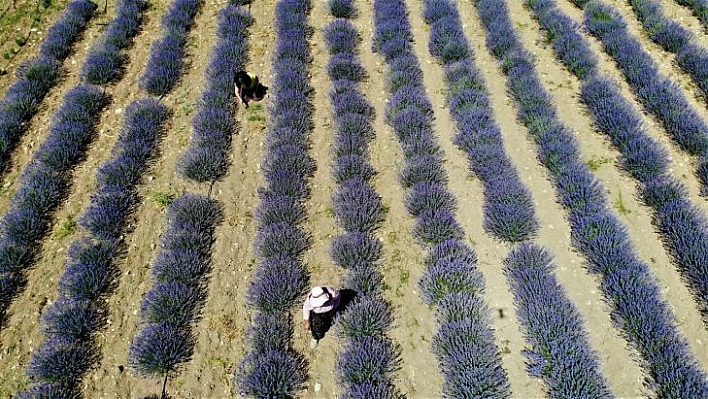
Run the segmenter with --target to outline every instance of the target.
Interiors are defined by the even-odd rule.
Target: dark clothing
[[[240,91],[240,98],[247,109],[248,107],[248,102],[252,100],[255,101],[261,101],[266,95],[268,88],[259,82],[258,77],[254,74],[248,73],[244,71],[240,71],[237,75],[235,85]]]
[[[250,90],[254,90],[259,83],[258,78],[255,74],[248,73],[240,70],[236,77],[236,86],[242,89]]]
[[[333,323],[334,316],[337,310],[336,308],[324,313],[316,313],[311,311],[309,316],[310,320],[310,328],[312,335],[313,339],[319,340],[323,338],[325,334],[331,327]]]

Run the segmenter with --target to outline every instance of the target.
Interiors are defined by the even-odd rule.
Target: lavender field
[[[335,398],[708,398],[708,4],[703,0],[367,0],[116,0],[95,3],[90,0],[19,1],[0,9],[0,42],[16,41],[21,50],[3,60],[0,91],[0,397],[15,398]],[[314,351],[301,321],[301,303],[313,285],[332,285],[356,294]],[[245,108],[235,97],[233,83],[237,71],[255,71],[270,91],[265,100]],[[13,37],[31,27],[20,16],[28,6],[41,13],[26,44]]]

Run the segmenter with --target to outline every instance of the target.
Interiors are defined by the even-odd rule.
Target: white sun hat
[[[309,302],[314,307],[321,307],[329,300],[330,296],[324,291],[323,287],[315,287],[311,290]]]

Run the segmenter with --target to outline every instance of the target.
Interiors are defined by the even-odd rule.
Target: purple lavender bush
[[[132,342],[129,349],[129,359],[130,365],[140,376],[164,377],[177,372],[182,364],[188,362],[191,358],[193,353],[195,337],[193,331],[179,326],[166,323],[148,325],[141,329]]]
[[[325,26],[323,33],[329,53],[333,55],[342,53],[345,54],[355,54],[357,47],[361,41],[357,28],[349,20],[339,17]],[[344,0],[348,3],[352,2],[349,0]]]
[[[116,277],[120,273],[113,263],[113,258],[119,254],[119,250],[115,243],[94,240],[84,237],[73,242],[68,251],[68,259],[65,271],[58,282],[60,296],[75,299],[97,301],[114,287]]]
[[[247,52],[247,43],[246,36],[248,27],[254,22],[250,13],[237,5],[230,5],[218,14],[217,40],[206,73],[206,87],[201,96],[197,112],[192,122],[193,131],[189,147],[178,160],[177,169],[181,175],[197,182],[215,181],[224,176],[228,167],[227,157],[230,151],[232,136],[239,131],[234,118],[235,112],[234,100],[235,96],[233,83],[237,73],[244,68]]]
[[[73,43],[80,37],[88,22],[97,8],[97,4],[88,0],[75,0],[66,5],[66,10],[57,22],[48,29],[46,37],[40,46],[40,54],[45,55],[59,61],[63,60],[70,54]]]
[[[13,397],[20,399],[73,399],[81,397],[79,391],[72,388],[61,382],[56,382],[52,383],[42,383],[34,385],[25,391],[19,392]]]
[[[97,347],[91,343],[77,339],[57,336],[33,352],[27,367],[27,373],[31,380],[65,384],[79,380],[97,361],[100,354]]]
[[[382,199],[375,190],[364,181],[359,179],[349,179],[338,186],[333,194],[332,199],[334,206],[334,212],[339,224],[348,232],[353,232],[372,233],[380,226],[385,217],[385,212],[383,208]]]
[[[184,49],[187,39],[187,34],[201,5],[201,0],[175,0],[162,19],[162,26],[163,36],[152,43],[147,66],[139,81],[139,85],[142,90],[150,94],[161,97],[170,92],[176,84],[182,72],[183,66]]]
[[[261,311],[271,313],[285,312],[300,298],[307,292],[309,280],[309,272],[301,261],[286,255],[278,254],[260,261],[246,296],[248,304]]]
[[[351,269],[363,263],[374,263],[381,258],[383,246],[380,240],[377,239],[369,234],[355,231],[347,231],[346,233],[338,235],[333,239],[330,249],[331,256],[333,261],[336,265],[345,269]]]
[[[8,88],[4,98],[0,102],[0,167],[5,168],[10,154],[15,147],[17,142],[28,126],[27,122],[37,112],[39,105],[48,92],[59,81],[61,66],[60,60],[44,55],[28,60],[17,68],[17,81]],[[74,9],[68,7],[67,12]]]
[[[153,266],[154,286],[146,293],[141,305],[141,329],[132,341],[129,352],[129,362],[131,367],[139,376],[164,378],[163,387],[164,394],[168,378],[177,374],[184,363],[188,362],[192,356],[196,338],[193,326],[201,315],[201,311],[206,299],[206,282],[210,269],[210,247],[214,238],[214,230],[224,217],[219,201],[195,194],[185,194],[174,201],[167,210],[168,230],[163,237],[161,245],[162,249]],[[173,271],[165,272],[168,260],[174,267]],[[188,245],[197,240],[197,245]],[[179,271],[184,271],[186,275],[181,275]]]
[[[338,369],[340,377],[348,386],[365,383],[371,384],[386,383],[392,384],[389,376],[400,369],[400,347],[385,337],[368,335],[363,337],[351,339],[346,345],[343,356],[338,359]]]
[[[104,325],[106,316],[106,309],[101,305],[93,301],[85,299],[75,299],[64,297],[60,297],[57,301],[51,304],[42,314],[42,329],[45,334],[51,337],[63,337],[70,339],[85,341],[89,340],[91,335],[96,332]]]
[[[329,0],[328,3],[330,13],[336,18],[352,18],[356,16],[356,10],[353,5],[351,0]]]
[[[129,46],[134,36],[138,33],[144,11],[148,6],[147,0],[124,0],[116,5],[115,17],[108,25],[96,45],[92,46],[82,67],[80,73],[83,82],[100,85],[104,85],[117,80],[123,75],[128,56],[120,51]]]
[[[307,361],[302,355],[290,349],[269,349],[259,352],[251,352],[246,355],[240,364],[236,379],[241,393],[245,395],[252,395],[256,397],[267,397],[290,398],[295,396],[303,388],[308,378],[307,371]]]
[[[531,375],[541,378],[547,383],[550,396],[608,398],[614,397],[607,382],[600,372],[597,355],[590,348],[579,312],[568,298],[552,273],[555,267],[552,263],[552,255],[538,245],[524,243],[512,250],[504,262],[504,271],[509,281],[519,311],[518,316],[525,331],[530,348],[524,351],[527,360],[527,369]]]

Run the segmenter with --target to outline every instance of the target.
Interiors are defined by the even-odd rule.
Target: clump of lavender
[[[100,85],[104,85],[122,78],[128,57],[122,50],[131,44],[133,38],[139,31],[144,11],[148,5],[147,0],[123,0],[117,4],[114,18],[108,25],[97,43],[90,50],[80,72],[83,82]]]
[[[193,23],[194,18],[201,7],[201,0],[175,0],[162,18],[162,37],[158,39],[151,45],[150,54],[147,66],[139,81],[140,88],[150,94],[161,97],[170,92],[177,82],[182,72],[183,67],[184,49],[187,39],[187,34]]]
[[[289,311],[304,295],[309,285],[309,274],[301,258],[311,242],[311,236],[299,226],[305,219],[303,203],[310,195],[308,181],[314,174],[316,166],[308,152],[310,131],[314,128],[310,95],[312,91],[308,76],[308,64],[311,60],[308,42],[311,30],[306,19],[310,6],[309,0],[281,0],[275,5],[276,35],[272,64],[274,75],[270,88],[272,97],[268,129],[264,142],[265,154],[260,166],[265,178],[265,187],[259,188],[260,203],[256,211],[257,229],[254,250],[258,258],[255,276],[247,292],[248,304],[258,312],[249,331],[247,338],[249,349],[234,376],[235,388],[244,395],[258,397],[294,397],[307,380],[307,363],[302,355],[293,350],[291,345],[293,326]]]

